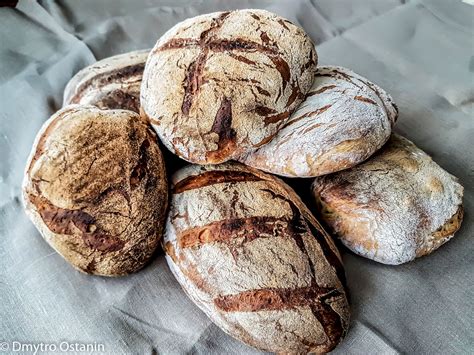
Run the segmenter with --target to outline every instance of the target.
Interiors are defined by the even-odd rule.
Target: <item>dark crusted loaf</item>
[[[147,262],[159,243],[162,233],[167,202],[168,190],[164,165],[156,135],[148,124],[142,121],[136,113],[123,110],[101,110],[95,107],[73,105],[60,110],[45,123],[36,138],[26,169],[23,185],[23,195],[26,211],[46,241],[76,268],[86,273],[112,276],[130,273],[139,269]]]

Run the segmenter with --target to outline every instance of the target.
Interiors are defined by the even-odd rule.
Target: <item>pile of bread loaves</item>
[[[26,211],[47,242],[77,269],[90,274],[114,276],[135,272],[148,263],[161,241],[169,266],[188,296],[224,331],[257,349],[284,353],[329,352],[339,343],[349,327],[349,311],[343,264],[334,242],[296,193],[274,174],[289,177],[314,177],[311,191],[318,215],[343,244],[355,253],[385,264],[401,264],[430,253],[451,238],[461,225],[463,187],[412,142],[391,132],[399,111],[386,91],[344,67],[318,66],[315,47],[303,30],[285,19],[263,10],[242,10],[203,15],[180,22],[161,37],[153,49],[129,53],[102,60],[79,72],[66,87],[63,108],[49,119],[38,134],[26,168],[23,190]],[[162,156],[160,144],[190,164],[176,170],[172,154]],[[165,168],[174,171],[169,188]]]

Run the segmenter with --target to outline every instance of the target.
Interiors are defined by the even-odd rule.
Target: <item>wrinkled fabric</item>
[[[460,1],[427,0],[411,1],[381,0],[193,1],[174,0],[42,1],[20,1],[16,9],[0,8],[0,342],[58,343],[62,341],[104,344],[106,354],[134,353],[249,354],[258,352],[227,335],[217,327],[187,298],[168,268],[162,252],[157,253],[150,265],[136,274],[119,278],[106,278],[83,275],[72,268],[45,242],[23,212],[20,195],[23,171],[33,140],[42,123],[61,106],[63,90],[69,79],[82,68],[100,59],[127,51],[152,47],[160,35],[179,21],[200,14],[227,9],[248,8],[264,8],[277,13],[304,27],[316,44],[320,63],[346,66],[376,83],[391,93],[399,107],[400,115],[395,130],[429,153],[438,164],[459,178],[465,189],[465,220],[456,237],[432,255],[401,266],[386,266],[362,258],[342,249],[351,298],[352,320],[348,335],[334,354],[448,353],[465,354],[474,352],[473,278],[474,150],[473,86],[474,56],[473,29],[474,7]]]

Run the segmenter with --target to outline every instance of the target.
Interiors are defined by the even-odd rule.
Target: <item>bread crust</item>
[[[124,109],[133,111],[139,114],[140,102],[140,88],[145,65],[150,49],[145,49],[122,54],[103,59],[81,70],[70,80],[65,89],[64,94],[63,107],[71,104],[92,105],[102,109]]]
[[[331,239],[293,191],[279,179],[237,163],[226,163],[221,165],[205,166],[191,165],[178,171],[172,178],[172,196],[163,243],[168,264],[187,294],[219,327],[232,336],[261,350],[283,353],[329,352],[338,344],[347,331],[349,320],[349,309],[344,286],[345,278],[341,258]]]
[[[397,118],[398,110],[392,99],[384,90],[357,74],[346,68],[334,66],[321,66],[317,69],[312,87],[305,99],[282,127],[271,141],[254,151],[245,154],[237,160],[246,164],[265,171],[288,177],[313,177],[331,173],[352,167],[365,160],[378,150],[388,140],[393,125]]]
[[[135,113],[124,110],[101,110],[95,107],[73,105],[60,110],[45,123],[36,138],[26,168],[23,183],[23,199],[26,212],[46,241],[74,267],[85,273],[109,276],[123,275],[139,270],[150,258],[161,239],[168,199],[168,189],[163,159],[157,143],[157,138],[150,126]]]
[[[287,20],[264,10],[237,10],[203,15],[188,19],[176,25],[160,38],[148,57],[141,89],[142,115],[150,120],[164,144],[177,155],[188,161],[201,164],[219,163],[229,160],[268,142],[302,100],[311,86],[317,62],[317,55],[313,44],[304,31]]]
[[[383,148],[367,161],[351,169],[334,174],[316,178],[312,187],[313,194],[316,199],[322,217],[338,236],[344,245],[357,254],[385,264],[401,264],[430,253],[452,238],[461,225],[463,212],[462,207],[463,188],[455,177],[449,174],[438,165],[424,152],[407,139],[393,133],[391,138]]]

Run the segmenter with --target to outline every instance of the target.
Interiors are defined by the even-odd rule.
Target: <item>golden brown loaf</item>
[[[144,73],[141,92],[141,113],[150,120],[165,145],[172,151],[184,159],[196,163],[206,164],[224,162],[267,143],[287,120],[292,111],[297,107],[311,87],[317,62],[316,52],[311,41],[304,31],[287,20],[264,10],[238,10],[203,15],[183,21],[172,28],[160,38],[148,57]]]
[[[107,58],[97,62],[79,71],[69,82],[65,89],[63,107],[72,104],[93,105],[103,109],[127,109],[138,113],[140,105],[140,89],[144,67],[150,49],[146,49],[122,54]]]
[[[365,160],[381,147],[389,137],[398,113],[397,108],[388,94],[376,85],[346,68],[330,66],[318,67],[312,87],[306,98],[285,124],[281,126],[276,136],[267,144],[254,151],[243,155],[239,160],[246,164],[275,174],[292,177],[314,177],[349,168]]]
[[[407,139],[394,134],[383,148],[367,161],[349,170],[317,178],[313,184],[313,193],[320,207],[322,217],[348,248],[360,255],[385,264],[399,264],[410,261],[417,257],[429,254],[451,238],[461,225],[463,215],[462,202],[463,188],[454,177],[441,168],[424,152]]]
[[[328,352],[338,344],[347,330],[349,319],[349,309],[344,287],[344,271],[340,256],[331,239],[293,191],[279,179],[237,163],[228,163],[220,165],[197,166],[193,164],[178,171],[173,178],[170,212],[167,221],[164,243],[168,264],[189,297],[223,330],[240,340],[261,350],[287,353]]]
[[[126,274],[138,270],[147,262],[158,245],[162,234],[168,194],[165,170],[156,135],[148,124],[143,122],[135,112],[121,110],[101,110],[95,107],[73,105],[60,110],[45,123],[37,136],[26,168],[23,186],[23,196],[26,212],[48,243],[76,268],[86,273],[111,276]]]

